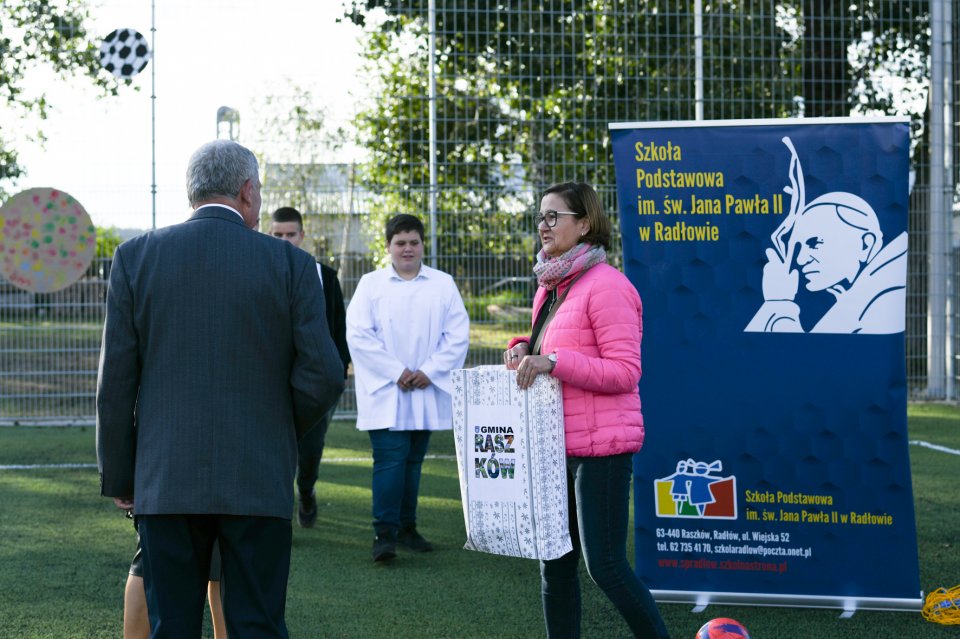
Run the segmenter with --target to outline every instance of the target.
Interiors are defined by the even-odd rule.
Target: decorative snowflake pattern
[[[501,366],[482,366],[471,369],[456,370],[452,372],[455,443],[467,535],[466,549],[503,555],[537,559],[553,559],[568,553],[572,547],[568,526],[565,452],[560,381],[548,376],[539,376],[531,389],[520,391],[516,385],[515,372],[506,370]],[[495,499],[472,498],[469,489],[470,473],[474,473],[473,448],[473,427],[470,414],[473,407],[510,407],[516,422],[502,425],[513,427],[516,460],[513,490],[505,490]]]

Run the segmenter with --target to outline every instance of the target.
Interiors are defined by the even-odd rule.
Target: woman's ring
[[[519,356],[515,354],[511,354],[510,359],[517,359],[518,357]]]

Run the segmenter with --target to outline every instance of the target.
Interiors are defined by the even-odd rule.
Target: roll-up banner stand
[[[909,188],[909,123],[907,118],[828,118],[611,124],[625,272],[641,294],[644,312],[642,399],[647,438],[635,461],[636,570],[660,602],[837,607],[849,614],[857,610],[919,610],[922,604],[907,436],[904,328]]]

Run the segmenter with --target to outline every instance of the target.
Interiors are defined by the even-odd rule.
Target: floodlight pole
[[[221,139],[221,123],[226,123],[228,127],[226,140],[235,141],[239,138],[239,122],[240,116],[237,110],[227,106],[222,106],[218,108],[216,116],[216,139]],[[234,128],[234,123],[238,126],[235,134]]]
[[[151,55],[152,59],[151,70],[151,193],[152,201],[151,228],[156,230],[156,200],[157,192],[156,169],[156,102],[155,79],[156,59],[155,36],[156,29],[155,24],[155,0],[151,0]]]
[[[952,342],[952,309],[950,254],[952,250],[952,212],[949,204],[954,188],[952,183],[953,161],[952,152],[953,142],[951,78],[953,62],[952,22],[953,18],[949,0],[930,0],[931,49],[930,116],[930,146],[929,249],[930,263],[928,275],[927,344],[928,348],[927,371],[928,382],[926,393],[928,399],[953,399],[954,391]]]
[[[436,11],[435,0],[428,0],[429,34],[428,72],[429,82],[429,157],[428,161],[429,171],[429,204],[430,238],[429,253],[431,266],[436,268],[438,247],[437,240],[437,164],[436,156],[437,148],[436,136],[437,98],[435,60],[436,46]]]
[[[694,12],[694,35],[695,57],[695,119],[699,121],[704,119],[704,84],[703,61],[703,19],[702,0],[696,0]]]

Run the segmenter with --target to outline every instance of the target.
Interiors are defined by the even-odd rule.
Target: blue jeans
[[[428,447],[431,431],[396,431],[381,429],[368,431],[372,447],[374,461],[372,483],[373,525],[377,534],[394,534],[402,528],[414,526],[416,522],[416,511],[422,464]]]
[[[618,610],[636,637],[661,639],[669,636],[652,595],[632,570],[626,555],[626,541],[632,468],[632,453],[605,457],[567,457],[567,470],[570,532],[573,543],[572,551],[557,559],[541,562],[542,598],[547,634],[551,639],[580,636],[581,606],[580,587],[578,575],[579,559],[583,554],[588,574]]]

